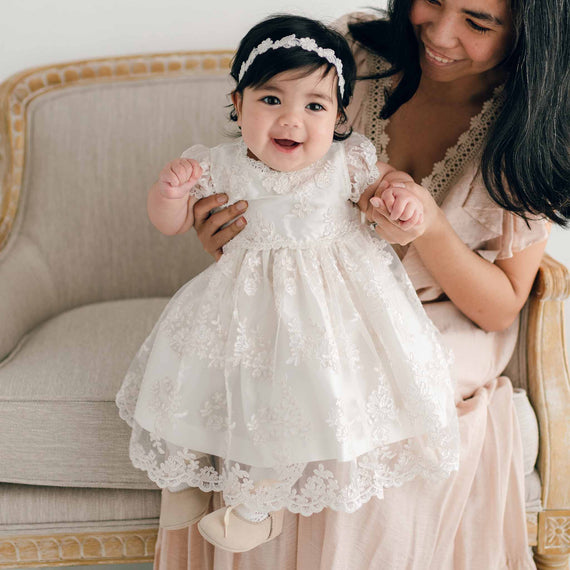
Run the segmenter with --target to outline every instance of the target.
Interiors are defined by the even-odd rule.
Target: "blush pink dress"
[[[524,497],[524,476],[521,438],[512,399],[513,389],[509,379],[501,375],[509,360],[516,342],[518,322],[502,332],[485,332],[463,315],[445,296],[424,266],[413,245],[402,252],[402,261],[427,312],[442,334],[443,340],[456,356],[452,372],[456,385],[456,401],[461,439],[460,468],[450,478],[436,483],[417,479],[397,488],[387,489],[382,500],[373,499],[352,515],[328,510],[306,517],[286,512],[283,531],[279,537],[247,553],[235,555],[215,548],[202,539],[196,528],[159,532],[154,568],[161,570],[529,570],[535,568],[527,542]],[[434,196],[457,233],[470,248],[489,261],[507,258],[531,245],[548,239],[546,225],[539,220],[527,227],[524,222],[495,205],[487,195],[478,172],[478,160],[482,139],[501,103],[499,90],[472,121],[469,129],[422,183]],[[376,118],[383,101],[384,80],[359,82],[349,110],[355,130],[367,135],[375,144],[379,159],[389,162],[386,122]],[[361,49],[354,48],[360,75],[381,67],[385,63]],[[220,496],[214,496],[213,508],[221,507]]]

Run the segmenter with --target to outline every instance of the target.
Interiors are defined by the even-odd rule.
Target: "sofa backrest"
[[[227,109],[231,87],[228,76],[229,53],[190,53],[161,56],[134,57],[69,64],[27,72],[8,81],[0,90],[3,129],[1,154],[3,173],[0,239],[4,243],[0,256],[0,296],[6,280],[21,282],[21,287],[33,288],[28,293],[32,313],[28,320],[31,326],[57,313],[80,305],[123,298],[168,296],[213,260],[203,251],[193,231],[182,236],[164,237],[149,223],[146,212],[146,193],[164,163],[180,155],[188,146],[199,142],[212,146],[228,138],[232,130]]]

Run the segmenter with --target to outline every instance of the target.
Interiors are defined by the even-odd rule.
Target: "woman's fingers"
[[[222,248],[234,238],[239,233],[240,233],[247,223],[244,217],[242,216],[229,225],[220,230],[211,236],[212,247],[215,248],[212,254],[218,261],[222,254]]]
[[[222,253],[222,248],[246,226],[246,220],[241,214],[247,209],[247,201],[240,201],[215,213],[210,213],[227,201],[227,196],[222,193],[198,200],[194,206],[194,225],[199,239],[204,249],[218,260]]]
[[[228,198],[226,194],[215,194],[199,200],[195,204],[193,209],[194,213],[194,224],[196,229],[203,225],[206,220],[210,217],[210,212],[226,203]]]

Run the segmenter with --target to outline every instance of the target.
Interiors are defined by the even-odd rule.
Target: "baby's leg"
[[[248,551],[276,537],[281,533],[283,521],[283,509],[276,511],[260,510],[257,502],[252,499],[234,507],[221,508],[203,518],[198,524],[198,530],[207,541],[222,549],[232,552],[243,552]],[[276,484],[276,474],[272,469],[250,468],[249,476],[255,487],[270,486]]]
[[[234,512],[243,518],[252,522],[260,522],[266,519],[269,516],[270,510],[260,510],[250,502],[247,501],[234,507]],[[268,486],[272,484],[275,479],[275,474],[274,470],[267,468],[252,467],[249,472],[250,481],[253,481],[255,487]]]

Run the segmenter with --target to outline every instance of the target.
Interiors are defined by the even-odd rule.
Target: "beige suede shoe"
[[[211,544],[224,550],[236,553],[248,551],[276,537],[281,533],[283,524],[283,510],[271,512],[267,518],[260,522],[252,522],[245,519],[234,512],[232,507],[224,507],[213,512],[202,518],[198,524],[198,529],[201,535]]]
[[[159,526],[167,530],[174,530],[188,527],[200,520],[207,513],[209,506],[212,492],[204,492],[195,486],[175,493],[163,488],[162,492],[161,507],[160,513]]]

